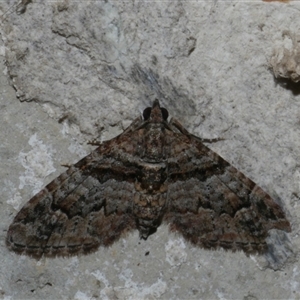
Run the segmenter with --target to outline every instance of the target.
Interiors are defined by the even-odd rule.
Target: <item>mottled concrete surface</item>
[[[19,1],[2,1],[0,5],[1,14],[0,77],[0,141],[1,235],[0,298],[7,299],[242,299],[296,299],[300,297],[299,233],[300,207],[300,139],[299,86],[296,82],[299,74],[299,3],[218,1],[210,2],[185,1],[163,2],[109,1]],[[162,226],[146,241],[140,241],[137,232],[126,236],[109,248],[101,248],[94,254],[79,257],[36,260],[9,252],[5,246],[6,231],[17,212],[34,194],[64,170],[63,164],[74,163],[93,149],[86,142],[94,138],[102,140],[111,138],[122,131],[155,97],[194,134],[203,137],[221,137],[225,139],[209,146],[261,186],[282,204],[292,225],[293,233],[271,232],[269,240],[270,252],[262,257],[222,251],[207,251],[193,247],[178,236],[169,234],[167,226]]]

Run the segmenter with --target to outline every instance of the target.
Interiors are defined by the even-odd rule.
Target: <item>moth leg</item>
[[[170,119],[172,120],[170,120],[168,125],[169,125],[172,130],[175,131],[179,130],[182,134],[187,135],[191,135],[182,125],[177,119],[173,118]]]
[[[201,141],[199,142],[206,143],[214,143],[225,140],[224,138],[214,138],[210,139],[200,138],[193,135],[191,135],[199,140]]]
[[[221,138],[219,138],[207,139],[198,137],[188,132],[177,119],[172,118],[169,123],[170,128],[174,131],[175,130],[173,129],[178,130],[183,134],[189,136],[191,136],[195,138],[201,142],[204,143],[214,143],[225,139]]]
[[[87,142],[88,145],[97,146],[99,146],[103,143],[101,141],[97,141],[95,138],[94,140],[90,141]]]
[[[69,168],[73,165],[71,164],[61,164],[62,167]]]
[[[139,126],[140,128],[140,125],[144,122],[142,116],[137,117],[126,129],[125,129],[123,133],[127,133],[135,131]]]

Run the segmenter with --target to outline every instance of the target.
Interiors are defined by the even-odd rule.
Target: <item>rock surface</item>
[[[95,299],[160,299],[272,299],[300,298],[299,272],[300,264],[296,257],[300,244],[299,229],[300,167],[299,85],[289,82],[284,84],[274,79],[274,75],[297,81],[291,74],[298,74],[298,43],[286,41],[286,32],[297,41],[297,33],[300,23],[298,6],[294,3],[242,2],[193,2],[78,1],[7,1],[0,2],[1,18],[1,87],[0,100],[1,144],[0,148],[1,224],[1,241],[0,296],[7,299]],[[61,164],[74,163],[93,149],[85,143],[94,138],[101,140],[112,138],[123,130],[154,98],[159,98],[161,103],[194,134],[205,138],[222,137],[223,141],[208,146],[234,165],[281,202],[294,229],[289,236],[276,231],[270,234],[270,252],[264,256],[246,256],[242,253],[218,251],[212,252],[192,247],[179,236],[169,234],[164,225],[146,241],[140,241],[137,232],[124,238],[109,248],[102,248],[94,254],[78,257],[35,260],[9,252],[5,246],[6,230],[19,209],[39,190],[64,170]],[[288,59],[279,53],[288,53],[292,58]]]

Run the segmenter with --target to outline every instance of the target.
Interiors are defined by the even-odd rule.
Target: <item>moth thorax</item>
[[[149,128],[150,127],[146,132],[144,139],[144,159],[147,161],[160,162],[164,157],[164,129],[160,123],[153,123],[149,124]]]

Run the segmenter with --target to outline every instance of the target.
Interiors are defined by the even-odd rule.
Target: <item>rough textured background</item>
[[[196,1],[152,2],[124,1],[19,1],[1,0],[0,5],[1,14],[0,79],[0,144],[1,230],[0,297],[6,299],[157,299],[238,299],[292,299],[300,297],[299,231],[300,209],[300,138],[300,89],[298,84],[300,47],[299,43],[300,9],[299,3],[216,1],[212,2]],[[164,225],[146,241],[140,241],[137,232],[126,237],[107,249],[103,248],[91,255],[66,259],[44,259],[38,261],[11,253],[5,247],[6,230],[19,209],[39,190],[64,170],[61,164],[74,163],[93,149],[85,143],[93,138],[110,139],[123,130],[155,97],[194,134],[205,138],[222,137],[226,140],[209,146],[265,189],[275,198],[280,200],[294,229],[290,235],[271,232],[270,245],[274,246],[266,256],[247,256],[243,254],[220,251],[211,252],[192,247],[179,236],[169,234]],[[285,79],[275,81],[274,75]]]

